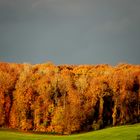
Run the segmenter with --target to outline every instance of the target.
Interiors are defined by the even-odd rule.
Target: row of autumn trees
[[[0,63],[0,127],[4,127],[17,129],[24,130],[28,130],[66,134],[83,131],[96,130],[108,126],[112,126],[140,122],[140,65],[136,65],[122,64],[113,67],[108,65],[61,65],[57,66],[51,63],[39,64],[36,65],[26,64]]]

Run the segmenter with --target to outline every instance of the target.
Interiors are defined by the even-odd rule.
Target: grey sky
[[[116,64],[120,62],[124,62],[136,64],[140,64],[140,0],[0,0],[0,61],[16,62],[20,63],[24,62],[35,63],[41,63],[50,60],[57,64],[65,64],[63,63],[72,64],[92,64],[103,63]]]

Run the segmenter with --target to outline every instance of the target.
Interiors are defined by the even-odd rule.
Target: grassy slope
[[[123,126],[116,127],[103,129],[103,130],[96,131],[80,134],[76,134],[68,136],[57,136],[47,135],[41,134],[43,135],[38,134],[34,134],[26,133],[16,132],[4,131],[0,130],[0,140],[128,140],[137,140],[137,135],[140,135],[140,122],[139,124]]]

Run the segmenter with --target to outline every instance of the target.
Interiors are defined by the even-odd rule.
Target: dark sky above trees
[[[92,64],[103,63],[116,64],[120,62],[124,62],[136,64],[140,64],[140,0],[0,0],[0,61],[16,62],[20,63],[24,62],[35,63],[39,63],[50,60],[57,64],[82,64],[80,63]]]

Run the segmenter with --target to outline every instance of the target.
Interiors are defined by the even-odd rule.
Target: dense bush
[[[55,133],[68,134],[76,132],[94,130],[100,129],[109,126],[120,125],[130,123],[135,123],[140,122],[140,65],[135,65],[121,64],[117,66],[113,67],[106,65],[62,65],[56,66],[50,63],[34,65],[26,64],[20,64],[0,63],[0,126],[3,127],[13,128],[17,129],[38,131]]]

